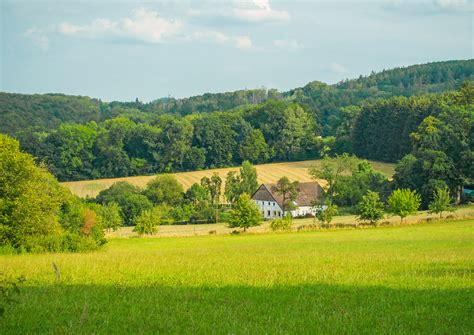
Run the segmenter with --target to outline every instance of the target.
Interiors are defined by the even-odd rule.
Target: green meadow
[[[170,333],[193,334],[315,334],[319,333],[332,334],[352,333],[359,334],[472,334],[474,323],[474,301],[472,271],[474,264],[474,220],[460,220],[393,227],[280,233],[154,238],[112,238],[102,251],[79,254],[32,254],[0,256],[0,271],[11,277],[23,276],[27,279],[22,285],[16,303],[9,306],[4,317],[0,321],[1,334],[75,334]],[[60,276],[53,270],[53,262],[58,265]]]

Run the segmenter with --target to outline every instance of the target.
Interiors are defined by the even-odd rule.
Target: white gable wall
[[[257,205],[259,208],[265,220],[266,219],[281,218],[283,214],[283,212],[279,205],[274,201],[253,200]]]

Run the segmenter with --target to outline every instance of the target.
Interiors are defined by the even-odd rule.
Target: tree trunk
[[[461,199],[464,187],[463,186],[462,184],[457,190],[456,195],[455,201],[455,205],[459,205],[459,204],[461,201]]]

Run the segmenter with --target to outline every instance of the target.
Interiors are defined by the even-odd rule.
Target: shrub
[[[90,208],[94,210],[99,217],[101,224],[102,228],[108,231],[115,231],[123,225],[123,219],[121,214],[121,210],[118,204],[114,202],[110,202],[103,205],[97,204],[89,204]]]
[[[157,207],[156,207],[151,210],[146,210],[142,212],[139,216],[135,218],[133,222],[135,225],[133,231],[137,232],[140,235],[148,234],[151,235],[156,233],[161,222],[161,213]]]
[[[315,217],[323,224],[330,224],[334,216],[338,215],[338,210],[336,205],[332,204],[330,201],[326,201],[325,208],[321,207],[316,213]]]
[[[284,230],[291,230],[292,226],[292,219],[291,215],[287,215],[284,218],[280,219],[275,219],[270,222],[270,227],[273,231]]]
[[[117,182],[110,187],[110,188],[100,192],[95,201],[101,204],[106,204],[114,202],[117,203],[120,208],[120,212],[126,225],[131,225],[135,217],[137,217],[144,210],[148,210],[152,208],[153,204],[145,195],[141,194],[141,189],[126,182]]]
[[[19,250],[25,249],[32,239],[54,234],[61,229],[58,220],[64,198],[68,191],[63,188],[46,169],[36,166],[31,155],[20,152],[19,143],[6,135],[0,134],[0,228],[0,238],[2,244],[10,245]]]

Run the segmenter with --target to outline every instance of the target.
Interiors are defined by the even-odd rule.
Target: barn
[[[284,215],[283,210],[283,196],[276,191],[276,184],[261,184],[252,196],[252,199],[260,209],[265,219],[281,218]],[[299,183],[297,196],[294,201],[295,209],[291,211],[292,217],[302,217],[310,214],[314,215],[315,211],[312,205],[314,202],[320,200],[322,196],[322,187],[316,182],[306,182],[304,183]]]

